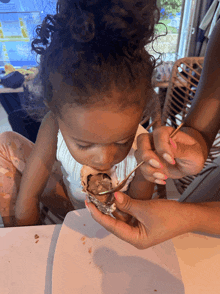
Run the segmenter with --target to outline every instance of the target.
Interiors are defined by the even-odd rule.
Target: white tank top
[[[67,190],[70,199],[75,209],[85,208],[84,202],[86,198],[86,194],[82,190],[80,175],[82,165],[75,160],[70,153],[59,129],[57,137],[58,138],[57,145],[57,149],[56,156],[57,160],[61,163],[61,168],[63,175],[63,180]],[[137,148],[136,144],[137,138],[139,134],[148,132],[140,125],[139,126],[132,147],[128,155],[123,161],[116,165],[116,174],[119,182],[121,182],[126,176],[130,172],[136,167],[137,163],[134,154],[134,152]],[[125,186],[121,191],[126,191],[130,182],[134,178],[131,176]]]

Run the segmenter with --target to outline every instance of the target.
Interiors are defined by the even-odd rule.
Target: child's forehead
[[[68,136],[81,141],[85,141],[93,143],[108,143],[120,141],[129,137],[135,135],[136,131],[141,119],[142,115],[142,111],[138,111],[132,108],[126,109],[120,112],[116,112],[106,109],[98,109],[94,108],[90,109],[84,109],[79,107],[77,108],[71,108],[67,109],[64,117],[59,123],[60,127]]]
[[[126,120],[130,121],[134,120],[138,117],[143,114],[143,108],[136,105],[126,105],[126,107],[121,107],[120,105],[116,104],[112,100],[112,102],[108,104],[104,104],[100,103],[88,106],[89,105],[74,105],[76,106],[66,104],[62,109],[62,115],[63,119],[62,120],[68,124],[73,120],[77,119],[79,121],[85,122],[87,121],[99,123],[102,121],[105,122],[113,121],[115,119],[119,121],[123,121]]]

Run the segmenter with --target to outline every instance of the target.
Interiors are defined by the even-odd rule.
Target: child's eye
[[[81,146],[83,145],[76,144],[79,149],[84,150],[88,149],[92,146],[91,145],[85,146]]]
[[[123,147],[121,146],[126,147],[132,140],[133,142],[134,137],[132,137],[132,138],[125,142],[119,143],[115,143],[115,145],[119,146]],[[77,143],[76,142],[77,148],[79,148],[81,150],[86,150],[92,147],[94,145],[90,145],[84,146]]]
[[[132,137],[132,138],[125,142],[121,143],[115,143],[116,145],[123,146],[127,146],[132,140],[133,142],[134,137]]]

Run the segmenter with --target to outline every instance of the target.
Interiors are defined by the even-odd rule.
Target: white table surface
[[[24,92],[23,87],[16,88],[16,89],[4,87],[5,86],[0,85],[0,94],[3,93],[19,93]]]
[[[47,294],[51,293],[52,271],[53,258],[57,240],[62,225],[48,225],[46,226],[34,226],[14,228],[0,228],[0,235],[1,239],[0,244],[0,294]],[[35,240],[35,233],[40,237]],[[38,239],[39,241],[35,243]]]
[[[148,266],[154,273],[153,277],[157,278],[158,286],[162,283],[163,279],[170,279],[174,286],[178,285],[178,291],[175,291],[175,286],[171,294],[181,293],[186,294],[215,294],[220,293],[220,239],[218,238],[191,233],[182,235],[146,250],[139,250],[136,256],[131,256],[132,246],[122,241],[106,231],[98,224],[94,222],[87,210],[83,209],[68,214],[63,225],[34,226],[15,228],[4,228],[0,229],[0,293],[9,294],[52,294],[52,278],[59,273],[57,265],[68,252],[68,240],[72,239],[75,243],[80,242],[80,247],[72,247],[74,252],[81,254],[83,249],[87,253],[86,257],[82,256],[82,262],[87,259],[94,260],[97,264],[101,264],[100,255],[95,255],[97,246],[106,246],[106,241],[111,241],[110,249],[112,255],[120,251],[120,256],[121,262],[117,263],[117,268],[114,267],[114,263],[110,266],[105,264],[97,268],[103,284],[108,285],[109,278],[111,279],[114,273],[116,277],[120,276],[122,281],[129,278],[129,273],[134,275],[133,271],[138,271],[139,265],[143,267],[143,262],[140,258],[144,259],[148,261]],[[127,257],[135,267],[122,274],[120,269]],[[61,294],[68,293],[80,294],[84,293],[81,288],[78,291],[60,292]],[[161,292],[158,287],[149,292],[144,293],[170,293],[165,291]],[[80,238],[82,236],[86,237],[84,246],[81,243],[85,240]],[[112,293],[109,289],[102,293],[107,294]],[[69,261],[63,259],[65,264],[70,266]],[[70,253],[70,259],[75,258],[74,254]],[[129,293],[135,293],[119,291],[118,294]],[[134,281],[138,283],[138,279],[136,275],[136,280],[132,280],[132,286]],[[35,239],[35,234],[39,235],[39,239]],[[106,273],[106,269],[111,269],[111,272]],[[92,252],[87,251],[93,246]],[[75,278],[72,274],[72,284]],[[86,277],[83,284],[86,285]],[[87,290],[87,294],[93,293]],[[71,265],[74,270],[74,263]],[[92,226],[92,231],[88,228]],[[55,283],[57,286],[57,279]]]

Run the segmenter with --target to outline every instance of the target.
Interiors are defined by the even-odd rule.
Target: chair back
[[[197,88],[203,67],[204,57],[190,57],[184,58],[178,60],[174,63],[166,95],[165,102],[162,113],[162,125],[169,125],[175,128],[179,125],[186,116],[191,105]]]

